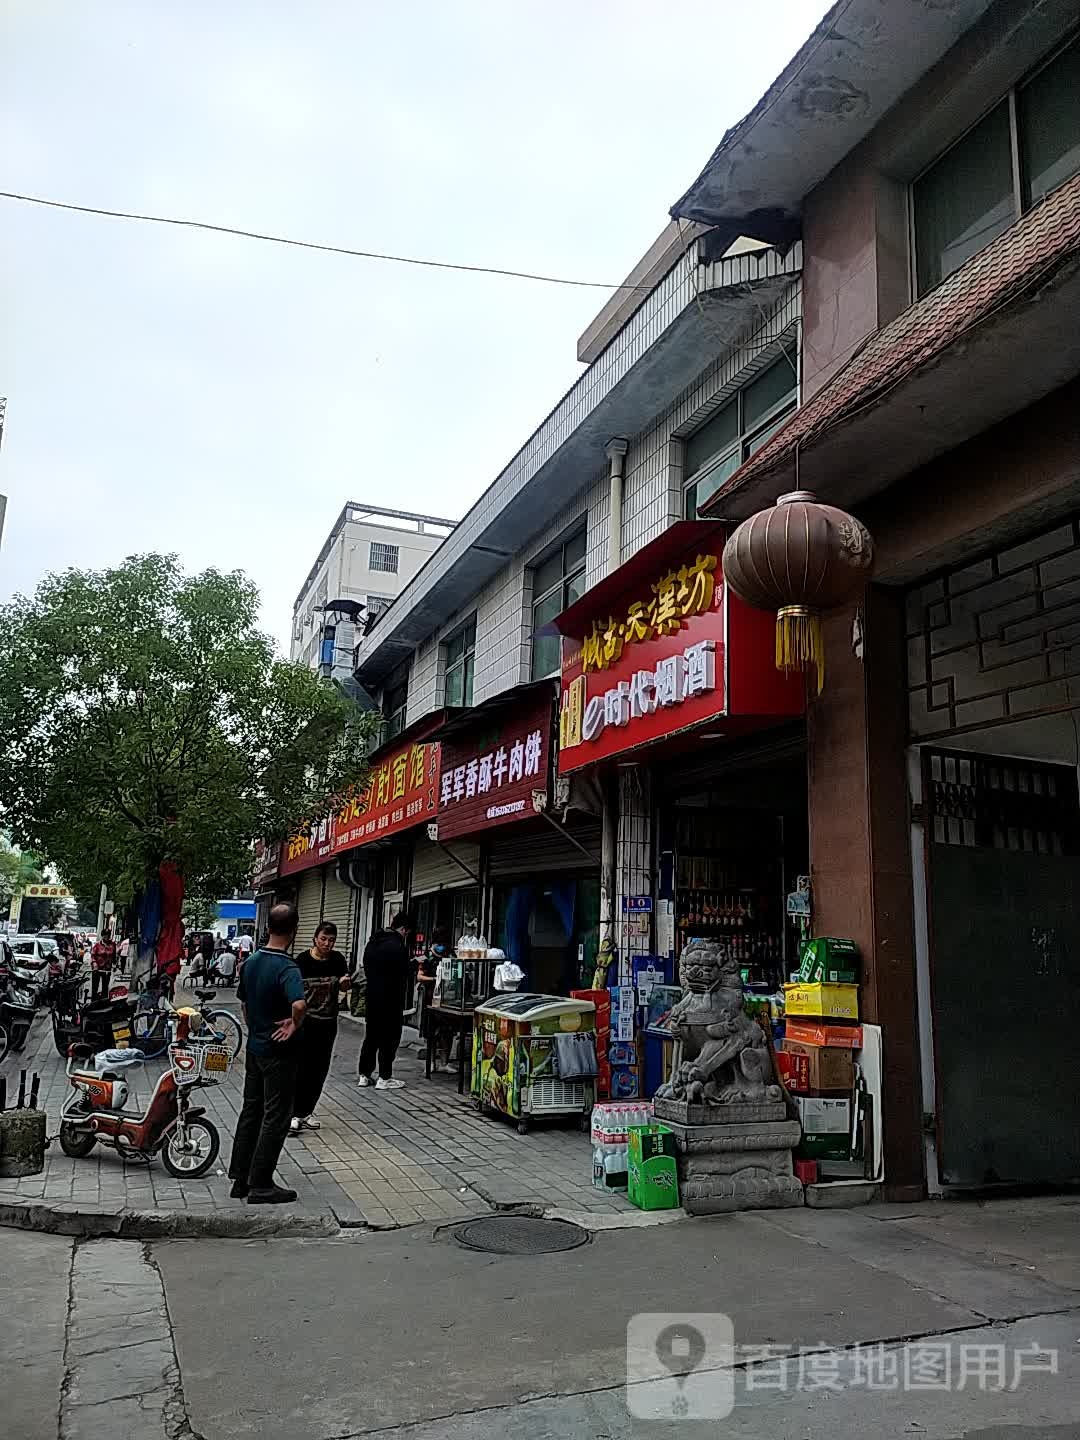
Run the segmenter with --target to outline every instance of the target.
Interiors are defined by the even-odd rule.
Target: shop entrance
[[[944,1184],[963,1187],[1080,1180],[1080,1126],[1077,1122],[1080,1067],[1080,910],[1076,898],[1080,844],[1080,810],[1076,766],[961,751],[922,750],[928,860],[930,957],[937,1100],[937,1143],[940,1177]]]
[[[746,984],[777,991],[796,963],[797,937],[786,918],[786,899],[800,875],[809,875],[806,765],[804,741],[795,742],[757,754],[746,752],[721,758],[709,772],[661,771],[661,792],[674,797],[660,810],[659,893],[674,900],[674,948],[676,959],[689,938],[724,939],[736,953]]]

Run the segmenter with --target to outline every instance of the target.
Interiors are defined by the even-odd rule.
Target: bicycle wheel
[[[183,1142],[176,1127],[169,1135],[162,1150],[162,1160],[167,1171],[176,1178],[198,1178],[209,1170],[217,1157],[220,1146],[220,1138],[217,1129],[205,1118],[196,1118],[185,1123]]]
[[[240,1021],[229,1011],[221,1010],[203,1011],[204,1022],[213,1032],[215,1041],[228,1047],[231,1058],[236,1058],[243,1044],[244,1034]]]

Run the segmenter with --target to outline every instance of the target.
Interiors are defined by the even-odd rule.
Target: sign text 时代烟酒
[[[584,742],[595,740],[607,727],[622,727],[659,709],[673,707],[694,696],[712,691],[715,687],[715,641],[706,640],[690,646],[683,651],[662,659],[652,671],[640,670],[603,693],[587,700],[582,717],[581,737]]]

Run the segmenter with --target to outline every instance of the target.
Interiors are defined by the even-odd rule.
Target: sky
[[[700,170],[724,131],[754,105],[827,8],[821,0],[667,6],[645,0],[232,0],[0,0],[0,189],[108,208],[152,212],[360,248],[619,283],[666,225],[668,208]],[[405,266],[286,248],[234,237],[44,209],[0,198],[0,394],[8,397],[0,486],[9,498],[0,562],[0,600],[32,590],[47,571],[110,565],[135,552],[175,551],[184,570],[242,567],[261,588],[263,624],[287,650],[292,601],[347,499],[461,517],[581,372],[575,344],[608,292]]]

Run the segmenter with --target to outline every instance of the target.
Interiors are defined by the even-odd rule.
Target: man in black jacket
[[[411,967],[407,941],[411,923],[408,914],[400,913],[393,918],[390,929],[375,932],[366,946],[363,959],[366,982],[366,1032],[359,1058],[358,1085],[363,1088],[371,1085],[377,1057],[379,1077],[374,1088],[381,1090],[402,1088],[403,1082],[392,1077],[393,1062],[400,1042]]]

